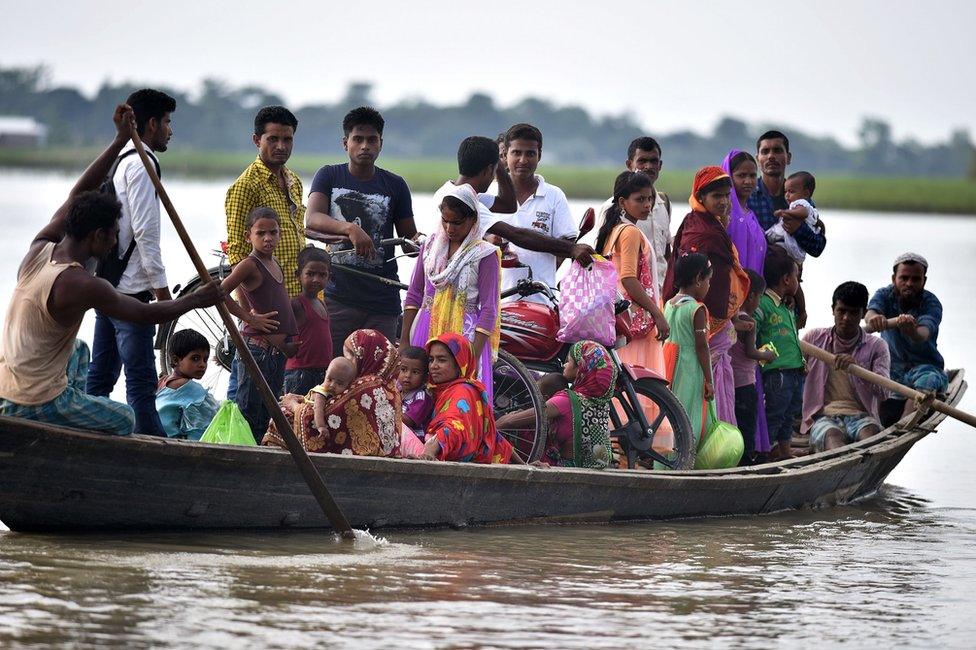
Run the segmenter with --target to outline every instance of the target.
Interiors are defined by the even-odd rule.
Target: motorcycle
[[[617,339],[608,350],[618,372],[610,413],[611,426],[610,437],[619,447],[629,468],[656,462],[669,469],[692,469],[695,458],[695,446],[691,425],[683,406],[669,388],[667,380],[652,369],[621,362],[616,351],[629,343],[629,301],[619,297],[615,306]],[[558,299],[547,284],[533,280],[531,269],[519,262],[517,255],[506,253],[502,261],[502,268],[527,269],[527,277],[519,281],[515,287],[502,293],[502,299],[517,295],[519,299],[512,302],[503,302],[501,309],[501,349],[521,361],[524,366],[539,376],[550,373],[561,373],[573,342],[558,341],[556,335],[559,328]],[[580,238],[591,230],[595,220],[593,210],[589,209],[580,224]],[[670,431],[674,435],[671,453],[663,453],[654,447]],[[546,431],[544,405],[536,407],[537,430]],[[656,407],[657,415],[650,421],[643,400],[650,400]],[[546,296],[545,304],[524,299],[539,294]]]

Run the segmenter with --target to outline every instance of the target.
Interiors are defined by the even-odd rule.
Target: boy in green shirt
[[[770,442],[774,444],[773,459],[780,460],[793,457],[790,444],[795,420],[801,414],[805,367],[800,349],[794,309],[784,303],[784,299],[794,297],[799,285],[797,264],[789,256],[773,252],[765,259],[764,272],[767,288],[754,315],[756,323],[756,346],[760,347],[767,343],[772,343],[779,354],[777,358],[763,367],[762,374],[765,397],[765,410]]]

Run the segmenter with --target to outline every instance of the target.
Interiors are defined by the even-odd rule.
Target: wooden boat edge
[[[769,507],[729,505],[724,511],[703,513],[699,504],[679,504],[665,511],[619,512],[614,507],[589,509],[583,503],[577,511],[562,511],[527,517],[513,504],[467,518],[464,511],[480,499],[464,486],[468,483],[499,492],[545,494],[547,490],[575,491],[584,501],[589,493],[612,493],[625,499],[631,490],[636,494],[700,492],[712,495],[725,491],[736,493],[750,489],[771,490],[773,495],[790,483],[808,482],[819,475],[843,477],[864,470],[863,463],[884,459],[883,476],[872,475],[868,491],[836,481],[840,491],[828,486],[814,499],[806,498],[799,504],[783,499],[784,508],[846,502],[873,492],[913,444],[935,429],[945,416],[935,412],[906,430],[904,421],[865,441],[838,450],[754,468],[660,473],[628,470],[605,472],[575,469],[547,470],[514,466],[488,466],[314,454],[314,461],[329,483],[349,481],[383,485],[393,480],[419,485],[450,486],[460,492],[451,516],[432,525],[492,525],[503,523],[555,523],[691,517],[771,512],[780,501],[769,497]],[[11,492],[8,477],[18,440],[24,445],[24,432],[35,434],[27,446],[34,447],[46,439],[75,449],[107,447],[138,452],[145,456],[220,464],[241,465],[243,474],[256,464],[272,467],[272,476],[296,474],[285,451],[208,445],[140,436],[125,439],[0,417],[0,468],[5,476],[0,481],[0,519],[15,529],[33,530],[47,527],[35,513],[8,519],[10,512],[22,506],[29,496]],[[966,389],[963,371],[954,372],[947,402],[957,405]],[[289,497],[306,511],[308,498],[288,483]],[[103,527],[96,521],[84,525],[67,516],[68,526],[57,523],[52,528]],[[395,522],[379,521],[398,527],[411,527],[408,516]],[[302,513],[300,525],[314,526],[308,513]],[[251,527],[251,522],[241,521],[241,527]],[[427,518],[416,525],[431,525]],[[284,520],[276,527],[293,525]],[[187,527],[196,527],[196,522],[188,522]]]

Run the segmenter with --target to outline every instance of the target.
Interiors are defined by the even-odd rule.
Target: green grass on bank
[[[817,178],[816,200],[818,207],[874,211],[920,212],[975,215],[976,211],[976,183],[963,179],[937,178],[851,177],[825,175]],[[236,177],[255,155],[244,152],[209,152],[181,150],[177,148],[165,154],[166,173],[203,178]],[[609,196],[617,169],[543,164],[541,171],[549,181],[561,187],[571,198],[592,199]],[[42,149],[38,150],[0,150],[0,167],[79,170],[99,152],[93,149]],[[456,176],[456,162],[446,159],[394,159],[382,157],[381,165],[403,176],[414,192],[433,192],[447,179]],[[687,201],[694,172],[665,168],[657,186],[678,201]],[[307,185],[322,164],[337,162],[341,159],[298,153],[289,162],[289,167],[301,175]]]

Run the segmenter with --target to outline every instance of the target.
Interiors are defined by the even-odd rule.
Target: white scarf
[[[439,291],[450,285],[455,287],[455,295],[465,295],[468,305],[476,301],[478,294],[478,262],[489,255],[496,254],[497,247],[483,240],[484,233],[476,216],[474,225],[453,255],[448,259],[448,253],[450,242],[442,223],[431,239],[425,246],[423,257],[424,270],[427,278],[434,286]],[[455,197],[477,213],[479,203],[477,194],[469,184],[461,184],[445,195]]]

